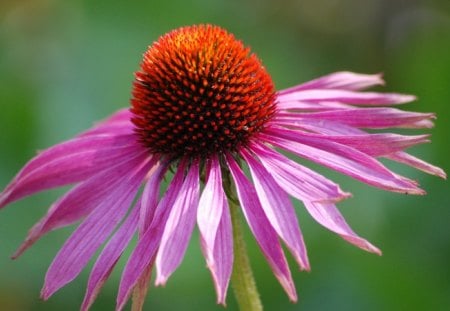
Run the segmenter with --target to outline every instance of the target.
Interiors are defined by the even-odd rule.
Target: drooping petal
[[[41,295],[43,299],[47,299],[57,290],[75,278],[81,271],[98,248],[109,235],[124,216],[149,168],[149,159],[145,157],[137,167],[131,168],[131,172],[124,176],[120,185],[112,194],[98,205],[95,209],[68,239],[58,253],[50,266],[46,275],[45,282]]]
[[[279,94],[282,95],[304,90],[313,89],[333,89],[352,90],[356,91],[378,85],[385,85],[381,74],[362,74],[344,71],[341,72],[337,72],[324,76],[318,78],[296,86],[280,91]]]
[[[12,202],[37,192],[78,182],[86,179],[127,159],[130,154],[135,154],[144,152],[143,148],[137,143],[134,135],[115,136],[107,135],[100,135],[90,137],[78,138],[55,146],[39,154],[27,164],[18,174],[15,178],[0,195],[0,208]]]
[[[431,128],[434,123],[430,120],[435,118],[434,114],[430,113],[423,113],[403,111],[395,108],[386,108],[365,108],[343,109],[328,111],[324,111],[298,114],[294,113],[279,113],[276,118],[277,121],[287,124],[300,122],[304,119],[309,119],[328,120],[355,127],[362,128],[378,129],[393,128]]]
[[[197,214],[197,222],[201,237],[205,245],[207,253],[209,254],[214,251],[214,244],[217,232],[222,215],[224,199],[225,195],[222,186],[222,178],[220,165],[217,156],[213,156],[210,161],[210,167],[204,189],[200,198]]]
[[[200,232],[202,251],[212,275],[217,295],[217,303],[225,304],[226,293],[231,275],[233,259],[233,251],[231,223],[226,197],[222,185],[221,168],[217,156],[212,156],[209,163],[209,169],[206,183],[200,199],[197,214],[197,222]]]
[[[368,155],[375,157],[379,157],[400,151],[416,145],[429,142],[428,137],[430,135],[417,135],[411,136],[387,133],[364,134],[352,135],[331,135],[315,134],[295,131],[295,134],[310,139],[324,140],[331,141],[354,148]]]
[[[101,134],[97,135],[94,135],[90,137],[81,137],[72,139],[56,145],[45,150],[39,152],[33,159],[29,161],[17,175],[15,180],[22,178],[27,175],[31,174],[35,170],[48,163],[68,156],[73,154],[77,154],[81,152],[97,152],[96,156],[107,156],[111,148],[113,149],[134,146],[136,136],[132,135],[124,135]],[[92,160],[96,160],[100,162],[98,159],[89,159]]]
[[[145,232],[151,223],[154,217],[155,211],[158,204],[159,196],[159,191],[163,176],[167,168],[164,164],[157,163],[153,168],[154,171],[151,173],[150,177],[145,186],[142,194],[141,201],[139,221],[139,230],[141,235]]]
[[[427,173],[438,176],[442,178],[446,179],[447,175],[441,168],[437,167],[426,162],[405,152],[399,152],[387,155],[386,157],[391,160],[401,163],[405,164],[412,167]]]
[[[304,119],[295,124],[295,126],[306,130],[325,135],[336,136],[334,135],[351,136],[360,136],[369,135],[368,133],[357,128],[337,123],[332,121],[309,119]],[[405,164],[430,174],[438,176],[442,178],[446,178],[446,173],[441,169],[409,154],[405,152],[399,151],[389,154],[385,154],[384,157],[397,162]],[[368,154],[370,146],[366,148],[361,143],[359,150]],[[405,136],[413,141],[420,136]],[[393,135],[403,137],[404,136],[393,134],[371,134],[374,135]],[[416,142],[418,143],[427,142],[426,140]],[[380,154],[369,154],[375,156],[381,155]],[[381,140],[379,144],[383,144]],[[387,141],[386,145],[390,145]],[[427,138],[427,135],[422,136]]]
[[[330,135],[322,136],[327,140],[333,141],[356,149],[370,156],[377,157],[383,156],[400,151],[419,144],[428,143],[428,139],[429,135],[418,135],[410,136],[387,133],[376,133],[378,134],[355,135]]]
[[[112,115],[108,118],[94,125],[93,127],[82,133],[78,136],[82,136],[95,135],[105,133],[117,133],[115,134],[124,133],[131,133],[133,130],[133,126],[131,120],[132,116],[133,116],[129,109],[121,109]]]
[[[341,214],[334,204],[330,203],[320,203],[304,202],[305,206],[312,217],[319,223],[328,229],[338,234],[344,239],[350,243],[355,245],[364,250],[381,255],[381,251],[366,240],[360,237],[350,228]]]
[[[123,135],[131,134],[134,132],[134,128],[132,122],[131,124],[130,120],[125,120],[127,121],[119,121],[109,124],[104,124],[81,134],[80,137],[84,137],[92,135],[104,134],[105,132],[106,134]]]
[[[282,119],[273,121],[276,126],[286,126],[289,128],[297,128],[305,130],[309,132],[317,133],[325,135],[363,135],[368,133],[364,131],[352,126],[329,120],[323,120],[311,118],[301,118],[299,114],[299,117],[294,119],[286,120]]]
[[[152,222],[155,214],[159,198],[159,191],[163,177],[167,169],[167,165],[164,163],[159,163],[149,172],[150,178],[146,184],[141,198],[139,218],[138,228],[139,232],[139,239],[142,237]],[[139,279],[133,290],[132,299],[133,300],[132,307],[135,310],[142,310],[146,296],[148,292],[153,265],[151,262]]]
[[[297,101],[291,100],[293,101],[284,101],[277,104],[278,109],[280,109],[280,112],[288,113],[291,112],[311,112],[330,111],[346,109],[352,109],[353,106],[346,104],[335,102],[309,102]]]
[[[189,242],[195,223],[199,198],[200,183],[199,174],[199,165],[198,160],[194,160],[190,167],[180,192],[171,209],[169,217],[165,225],[164,232],[162,236],[160,245],[156,259],[156,285],[164,285],[170,276],[180,264],[183,258]]]
[[[138,161],[141,162],[142,156],[133,154],[124,162],[110,168],[92,177],[86,181],[78,185],[53,204],[47,213],[30,231],[25,240],[13,256],[14,259],[19,256],[42,236],[50,231],[73,223],[81,219],[86,216],[103,201],[108,199],[112,192],[119,188],[123,181],[122,177],[137,165]]]
[[[371,185],[387,190],[397,192],[415,194],[424,194],[424,191],[417,187],[414,182],[403,177],[398,176],[390,171],[375,159],[355,149],[329,141],[309,138],[293,131],[287,130],[274,129],[267,131],[276,136],[261,135],[270,143],[297,155],[328,167],[344,174]]]
[[[122,310],[128,299],[133,289],[147,269],[151,266],[150,264],[154,261],[161,239],[166,222],[173,205],[180,193],[183,184],[184,172],[186,165],[185,161],[181,161],[177,168],[176,172],[164,196],[159,202],[154,214],[153,219],[146,231],[139,240],[124,269],[121,280],[117,299],[116,310]]]
[[[234,181],[243,212],[253,234],[269,264],[274,274],[288,295],[291,301],[297,301],[297,296],[296,291],[286,259],[276,233],[266,216],[262,208],[255,190],[253,186],[247,179],[242,171],[231,156],[227,154],[227,163]]]
[[[201,242],[202,250],[207,262],[208,267],[212,275],[217,296],[217,303],[225,305],[226,295],[232,272],[233,262],[233,248],[232,227],[228,203],[225,197],[223,197],[223,204],[222,202],[223,210],[215,237],[214,248],[211,252],[204,241],[204,236],[202,236]]]
[[[305,244],[301,233],[296,214],[291,202],[285,192],[280,188],[271,175],[263,166],[244,150],[242,154],[244,158],[249,166],[257,194],[262,207],[270,223],[280,237],[286,244],[302,270],[309,270],[310,268]]]
[[[254,143],[251,147],[252,151],[256,154],[259,159],[272,175],[281,188],[294,197],[300,200],[319,201],[337,201],[349,196],[349,194],[342,191],[339,186],[321,175],[293,161],[281,154],[261,144]]]
[[[280,102],[288,101],[321,102],[327,101],[332,102],[336,102],[354,105],[374,106],[385,105],[390,105],[407,103],[415,100],[416,96],[402,94],[390,93],[364,92],[358,92],[345,90],[325,89],[315,89],[311,90],[306,90],[288,93],[277,97]]]
[[[90,308],[102,286],[109,276],[124,250],[130,241],[136,231],[139,215],[139,209],[135,207],[119,229],[110,240],[98,258],[91,272],[88,283],[85,296],[81,308],[82,311],[86,311]]]

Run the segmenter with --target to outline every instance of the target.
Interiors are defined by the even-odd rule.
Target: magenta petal
[[[280,110],[280,112],[305,112],[303,113],[311,112],[330,111],[346,109],[350,109],[354,108],[350,105],[341,103],[333,102],[313,102],[291,101],[284,101],[282,102],[278,102],[277,106]]]
[[[158,205],[159,195],[159,191],[163,177],[167,169],[167,165],[165,164],[157,163],[149,173],[150,177],[144,189],[141,200],[140,205],[139,221],[138,225],[139,233],[139,239],[140,239],[152,222]],[[134,288],[133,293],[133,307],[137,310],[141,310],[143,306],[150,282],[153,265],[153,260],[142,274]]]
[[[121,148],[135,145],[136,139],[135,135],[120,135],[120,136],[109,134],[101,134],[88,137],[81,137],[72,139],[54,146],[38,153],[36,157],[29,161],[17,175],[15,179],[22,178],[27,175],[32,173],[35,170],[48,163],[71,155],[75,155],[82,152],[97,152],[97,155],[107,156],[112,148]],[[95,161],[99,159],[91,159]]]
[[[397,192],[415,194],[424,194],[424,191],[416,187],[415,183],[403,177],[398,176],[390,171],[374,158],[367,155],[353,148],[322,139],[308,137],[297,132],[288,130],[273,129],[269,132],[277,137],[261,135],[269,142],[279,147],[305,158],[328,167],[366,183],[386,190]]]
[[[222,216],[222,212],[224,207],[223,204],[225,196],[222,186],[222,180],[220,164],[218,160],[217,156],[213,156],[210,161],[210,168],[206,183],[200,199],[197,214],[197,222],[200,233],[208,255],[214,251],[214,244],[217,232]]]
[[[34,193],[45,190],[66,185],[84,180],[94,175],[103,170],[110,168],[112,164],[115,165],[132,155],[141,153],[145,151],[136,141],[134,135],[119,136],[108,136],[103,135],[74,139],[51,148],[39,154],[33,159],[22,169],[11,183],[0,196],[0,207]]]
[[[155,211],[153,219],[149,226],[138,242],[126,265],[121,279],[117,301],[116,310],[122,310],[128,299],[134,287],[138,282],[141,277],[146,271],[154,259],[159,246],[165,225],[171,209],[181,190],[183,183],[185,164],[183,160],[179,165],[173,178],[165,194],[159,203]],[[159,189],[154,190],[159,192]]]
[[[197,160],[194,160],[190,167],[185,180],[175,201],[171,209],[169,217],[165,225],[160,245],[156,259],[156,285],[160,284],[164,285],[170,276],[180,264],[183,258],[195,224],[199,199],[200,182],[199,175],[199,164]]]
[[[327,135],[364,135],[368,133],[355,127],[347,125],[341,123],[328,120],[323,120],[311,118],[301,118],[299,113],[299,118],[295,118],[290,120],[276,120],[273,122],[275,126],[279,126],[293,128],[297,128],[305,130],[310,132],[322,134]]]
[[[445,172],[440,168],[430,164],[409,154],[405,152],[398,152],[396,153],[387,155],[386,157],[391,160],[408,165],[429,174],[438,176],[442,178],[446,179],[447,176]]]
[[[165,165],[161,165],[161,163],[157,163],[152,170],[150,177],[144,188],[142,195],[140,210],[139,221],[139,228],[140,234],[143,234],[147,229],[151,223],[154,217],[155,211],[158,204],[159,196],[159,191],[162,180],[167,167]]]
[[[233,263],[233,248],[232,227],[229,209],[227,201],[224,196],[223,201],[223,210],[218,228],[215,236],[214,247],[212,251],[208,249],[208,247],[204,241],[204,236],[202,236],[201,242],[202,251],[207,262],[207,264],[213,278],[215,288],[217,295],[217,303],[225,305],[226,295],[232,271]]]
[[[327,135],[306,133],[300,133],[296,131],[296,135],[299,135],[313,139],[332,141],[341,144],[354,148],[368,155],[375,157],[383,156],[403,150],[416,145],[429,142],[428,137],[430,135],[420,135],[410,136],[387,133],[366,134],[366,133],[355,135]]]
[[[82,311],[86,311],[90,308],[102,286],[109,276],[124,250],[130,241],[137,228],[139,209],[135,207],[126,220],[110,240],[98,258],[91,272],[89,279],[85,296],[81,308]]]
[[[201,237],[202,251],[212,275],[217,295],[217,303],[225,304],[226,293],[231,275],[233,260],[233,251],[231,222],[226,197],[222,185],[222,181],[220,164],[216,156],[212,156],[209,167],[210,167],[206,184],[201,196],[197,213],[197,221]]]
[[[90,129],[80,134],[79,136],[98,135],[96,134],[108,133],[112,134],[113,133],[133,133],[133,125],[131,121],[133,114],[127,109],[121,109],[115,113],[105,120],[101,121]]]
[[[379,129],[392,128],[431,128],[434,123],[430,120],[435,118],[434,114],[430,113],[423,113],[403,111],[395,108],[383,108],[365,108],[343,109],[328,111],[324,111],[308,113],[279,113],[276,118],[277,121],[296,124],[297,123],[301,123],[303,119],[315,119],[332,121],[351,126],[361,128]]]
[[[26,239],[13,256],[15,258],[21,255],[25,250],[31,246],[42,236],[48,232],[57,228],[65,226],[75,222],[86,216],[103,201],[108,198],[115,189],[118,189],[123,181],[122,177],[128,173],[130,169],[134,167],[142,161],[142,155],[137,157],[134,155],[122,163],[121,163],[92,177],[86,181],[78,185],[53,204],[47,213],[30,231]]]
[[[129,121],[131,120],[125,120],[127,121],[116,122],[109,124],[105,124],[99,127],[90,130],[79,135],[80,137],[84,137],[92,135],[107,134],[122,135],[126,135],[133,134],[134,130],[133,124]]]
[[[355,90],[360,90],[374,86],[379,85],[384,85],[384,82],[380,74],[363,74],[348,72],[342,71],[344,72],[337,72],[324,76],[318,78],[296,86],[281,91],[278,93],[282,95],[304,90],[313,89],[330,89]]]
[[[416,145],[429,142],[428,137],[430,135],[423,135],[409,136],[386,133],[375,133],[377,134],[354,135],[333,135],[315,136],[317,137],[336,142],[336,143],[343,144],[356,149],[368,155],[375,157],[383,156],[403,150]]]
[[[370,243],[364,239],[355,234],[349,226],[334,204],[328,203],[320,203],[304,202],[305,206],[312,217],[319,223],[328,229],[340,235],[344,239],[350,243],[355,245],[364,250],[375,253],[381,256],[381,251]]]
[[[274,274],[288,295],[291,301],[297,301],[297,296],[295,288],[286,259],[276,233],[266,216],[262,208],[255,190],[253,186],[244,175],[242,171],[230,155],[227,155],[227,160],[230,171],[236,186],[238,197],[245,217],[255,238],[256,239]]]
[[[405,141],[402,142],[401,145],[408,145],[418,143],[427,142],[428,140],[424,139],[429,135],[410,136],[404,136],[393,134],[369,134],[359,129],[331,121],[310,119],[304,119],[295,124],[300,128],[325,135],[335,136],[338,135],[352,137],[350,136],[379,135],[382,137],[386,135],[393,137],[400,137],[401,141],[405,137]],[[405,164],[430,174],[438,176],[442,178],[446,178],[446,173],[441,169],[411,155],[405,152],[399,151],[384,155],[387,158],[397,162]],[[373,143],[368,146],[364,146],[363,144],[357,144],[360,146],[350,145],[367,154],[374,156],[378,156],[385,153],[380,151],[383,150],[383,139],[376,143],[377,147],[375,151]],[[387,142],[385,140],[384,144],[390,146],[392,152],[395,147],[395,141]],[[375,152],[372,154],[369,152]],[[421,137],[424,138],[422,141]]]
[[[312,90],[307,90],[289,93],[284,95],[280,95],[276,98],[281,102],[289,101],[320,102],[328,101],[331,102],[336,102],[354,105],[364,105],[371,106],[401,104],[410,102],[415,100],[416,96],[391,93],[361,92],[357,92],[344,90],[324,89],[316,89]]]
[[[243,155],[246,161],[249,166],[257,194],[262,207],[270,223],[282,240],[284,241],[299,265],[300,269],[309,270],[310,268],[305,244],[301,233],[296,214],[291,202],[285,192],[280,188],[271,175],[265,168],[250,155],[243,150]]]
[[[349,196],[349,194],[342,191],[339,186],[321,175],[293,161],[281,154],[261,144],[252,144],[252,151],[256,154],[259,159],[272,175],[281,188],[288,193],[299,200],[320,201],[337,201]]]
[[[130,167],[131,172],[121,178],[123,181],[118,188],[96,208],[67,240],[56,256],[47,272],[44,286],[41,293],[42,299],[47,299],[57,290],[75,278],[81,271],[98,248],[105,240],[120,221],[125,214],[133,199],[149,167],[147,158],[139,166]]]

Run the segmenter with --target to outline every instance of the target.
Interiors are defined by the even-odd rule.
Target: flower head
[[[48,231],[82,221],[57,254],[46,275],[42,296],[45,300],[77,276],[104,242],[108,241],[99,255],[90,275],[82,310],[88,309],[136,231],[139,239],[123,271],[117,299],[117,309],[122,309],[132,291],[145,292],[152,268],[156,267],[156,284],[164,284],[181,263],[195,225],[199,228],[203,253],[212,275],[219,303],[224,303],[233,263],[232,227],[229,208],[235,194],[246,220],[272,270],[292,301],[298,299],[280,239],[284,243],[302,270],[310,269],[305,245],[290,197],[298,199],[317,222],[363,250],[380,254],[377,248],[353,232],[334,204],[349,196],[336,183],[283,155],[281,150],[330,168],[370,185],[390,191],[413,194],[424,194],[416,182],[393,172],[379,162],[378,158],[386,158],[444,178],[444,171],[405,152],[406,148],[429,141],[427,135],[410,136],[366,130],[397,128],[430,128],[434,114],[403,111],[393,107],[414,100],[414,96],[361,91],[383,83],[381,76],[342,72],[334,73],[276,93],[270,77],[256,56],[231,34],[216,26],[202,25],[177,29],[163,36],[148,49],[134,80],[131,108],[122,110],[78,136],[41,152],[26,165],[0,195],[0,207],[40,191],[71,184],[73,188],[55,202],[44,217],[34,226],[14,256],[18,256]],[[174,173],[166,191],[160,196],[161,183],[171,169]]]

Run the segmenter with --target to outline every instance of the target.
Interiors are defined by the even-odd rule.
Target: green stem
[[[231,283],[240,311],[262,311],[263,309],[252,271],[243,235],[239,212],[240,207],[236,202],[238,201],[229,195],[228,193],[231,218],[233,230],[234,254],[234,262]]]

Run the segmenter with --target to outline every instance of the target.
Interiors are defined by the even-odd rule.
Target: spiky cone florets
[[[231,34],[217,26],[201,25],[177,29],[159,38],[146,52],[140,69],[135,75],[132,103],[133,121],[142,142],[153,153],[163,154],[175,159],[184,156],[206,157],[211,154],[237,150],[241,146],[247,144],[250,138],[261,130],[274,113],[276,108],[273,82],[257,57]]]

